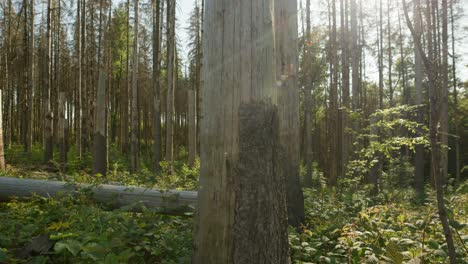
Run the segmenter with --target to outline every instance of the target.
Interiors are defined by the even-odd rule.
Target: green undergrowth
[[[167,216],[145,209],[140,213],[125,212],[125,208],[110,211],[92,201],[87,190],[81,190],[78,195],[49,198],[34,197],[25,201],[15,201],[0,203],[0,263],[190,263],[192,248],[193,219],[188,217]],[[392,187],[389,179],[385,190],[376,195],[371,195],[371,189],[360,185],[347,184],[347,188],[329,189],[322,184],[321,188],[305,190],[306,223],[299,229],[289,228],[291,263],[448,263],[447,250],[436,210],[433,190],[427,186],[427,198],[423,201],[415,200],[412,190]],[[91,162],[88,154],[80,161],[70,153],[68,167],[62,171],[58,165],[54,168],[42,165],[42,153],[39,146],[35,146],[32,153],[26,158],[21,148],[10,148],[7,152],[8,169],[1,176],[54,180],[95,184],[105,183],[142,186],[163,189],[196,189],[198,178],[199,161],[194,168],[189,168],[184,161],[184,153],[180,154],[181,159],[174,164],[174,175],[167,175],[167,164],[161,163],[162,173],[154,174],[144,160],[139,174],[128,174],[128,160],[115,147],[111,147],[109,172],[107,176],[90,175],[89,167]],[[464,183],[456,190],[449,187],[446,200],[459,263],[467,263],[468,223],[468,184]],[[24,255],[27,246],[35,243],[36,239],[42,236],[48,237],[51,246],[40,252]],[[323,174],[314,169],[314,179],[323,178]]]
[[[166,216],[147,211],[140,213],[127,213],[122,210],[110,211],[105,211],[88,199],[86,193],[76,197],[65,196],[60,198],[50,199],[35,197],[26,202],[13,201],[8,203],[0,203],[0,217],[2,221],[0,228],[0,263],[188,263],[191,249],[192,233],[192,219],[186,218]],[[45,252],[35,252],[24,258],[19,258],[27,245],[36,237],[46,234],[54,245]]]
[[[306,201],[306,224],[300,232],[290,228],[290,236],[291,252],[295,263],[444,263],[448,263],[447,249],[435,205],[434,193],[429,190],[428,199],[422,204],[412,202],[414,195],[411,190],[397,190],[390,192],[383,192],[375,197],[370,198],[365,190],[352,193],[340,194],[325,188],[320,191],[308,189],[305,193]],[[468,240],[468,185],[464,184],[446,200],[457,251],[458,263],[467,263],[468,253],[466,247]]]
[[[185,149],[181,148],[178,155],[180,159],[175,161],[173,165],[174,170],[172,174],[168,174],[168,164],[164,161],[159,164],[161,168],[158,173],[155,173],[151,163],[151,158],[146,158],[141,161],[140,169],[137,174],[133,174],[129,173],[129,160],[127,155],[119,151],[115,145],[112,145],[109,150],[109,168],[106,177],[99,175],[92,175],[92,163],[91,154],[87,151],[80,160],[75,154],[76,150],[72,147],[68,153],[68,161],[66,167],[62,168],[58,162],[57,151],[55,151],[54,161],[47,165],[43,165],[43,153],[40,145],[34,145],[30,154],[26,154],[21,146],[12,146],[6,150],[6,159],[7,167],[6,171],[0,173],[0,176],[46,180],[57,180],[75,183],[104,184],[113,184],[139,186],[151,188],[164,189],[195,190],[198,182],[199,160],[197,159],[193,167],[189,167],[185,161],[187,154]]]

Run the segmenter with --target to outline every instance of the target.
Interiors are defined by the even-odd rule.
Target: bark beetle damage
[[[288,263],[287,216],[285,183],[282,171],[285,153],[280,146],[277,108],[270,103],[260,102],[252,102],[241,105],[239,109],[239,161],[233,166],[234,173],[235,211],[233,231],[234,242],[233,247],[233,263]]]

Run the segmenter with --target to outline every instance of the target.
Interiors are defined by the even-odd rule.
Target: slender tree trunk
[[[425,108],[421,107],[422,101],[422,97],[423,89],[422,84],[423,72],[423,68],[421,55],[416,45],[414,46],[415,59],[415,104],[419,106],[417,112],[417,122],[421,124],[424,122],[424,109]],[[417,195],[420,198],[422,198],[424,194],[424,162],[424,145],[418,144],[415,148],[415,183],[414,183]],[[415,31],[419,36],[422,32],[422,19],[420,9],[420,0],[414,0],[414,17]],[[417,131],[417,136],[422,136],[422,131]]]
[[[451,0],[450,4],[450,8],[452,39],[452,65],[453,85],[453,89],[454,111],[455,115],[459,115],[458,106],[458,99],[457,82],[456,65],[456,61],[457,55],[456,57],[455,42],[455,27],[453,9],[454,11],[454,0]],[[455,140],[455,174],[456,184],[458,185],[460,182],[460,139],[459,122],[455,120],[455,135],[457,136]]]
[[[439,133],[441,137],[441,144],[442,142],[441,151],[441,165],[442,171],[443,183],[446,184],[448,180],[448,128],[449,124],[448,117],[448,97],[449,83],[448,74],[449,72],[448,55],[448,0],[442,0],[442,62],[441,66],[442,74],[442,87],[440,97],[441,95],[440,124],[440,129]]]
[[[306,176],[304,182],[305,187],[311,188],[313,183],[313,173],[312,162],[313,162],[312,137],[311,127],[312,125],[312,86],[312,78],[308,77],[313,73],[311,73],[312,59],[312,55],[311,44],[307,45],[307,43],[312,41],[311,37],[310,4],[310,0],[306,0],[306,32],[304,41],[306,42],[305,50],[305,71],[307,71],[306,77],[305,90],[304,125],[305,135],[305,150]]]
[[[188,129],[188,163],[190,167],[194,167],[193,166],[195,162],[196,152],[196,96],[196,91],[192,89],[188,89],[187,91],[188,93],[187,97],[188,103],[188,123],[189,121]]]
[[[394,92],[392,76],[393,60],[392,44],[392,40],[391,35],[392,35],[391,30],[391,24],[390,20],[391,12],[390,8],[391,0],[387,0],[387,31],[388,51],[388,83],[389,99],[390,107],[394,107],[395,106],[394,97]]]
[[[4,140],[3,133],[3,105],[2,90],[0,90],[0,170],[4,170],[6,169],[5,160],[4,149],[3,138]]]
[[[131,124],[131,170],[134,174],[139,168],[139,152],[138,131],[139,127],[138,108],[138,63],[139,65],[138,56],[138,48],[139,50],[138,41],[138,4],[138,0],[134,0],[134,31],[133,60],[132,83],[132,90],[131,113],[132,115]]]
[[[330,106],[329,111],[329,126],[328,130],[329,134],[329,159],[328,157],[329,165],[329,175],[328,182],[330,186],[336,186],[338,179],[338,163],[337,165],[338,150],[336,142],[338,142],[338,74],[339,66],[338,68],[337,45],[337,36],[336,13],[336,0],[332,0],[332,5],[331,9],[332,15],[332,25],[331,38],[330,40],[332,72],[332,81],[330,89],[329,102]]]
[[[66,165],[67,159],[67,152],[65,140],[65,109],[66,97],[65,92],[60,92],[59,97],[59,102],[57,111],[58,119],[58,130],[57,128],[58,136],[57,134],[59,148],[59,152],[60,164],[62,171],[64,170]]]
[[[160,19],[161,11],[160,0],[152,0],[153,6],[153,82],[154,104],[154,115],[153,156],[153,161],[156,171],[160,171],[160,163],[162,156],[161,112],[160,72],[160,50],[161,46],[160,29]]]
[[[174,115],[174,89],[175,81],[177,77],[177,72],[174,72],[176,60],[175,55],[175,10],[176,0],[167,0],[167,29],[167,88],[166,111],[166,118],[165,122],[166,128],[166,154],[165,159],[169,164],[169,173],[173,173],[174,145],[173,121]]]
[[[33,108],[34,102],[33,95],[34,97],[35,82],[34,77],[35,75],[34,70],[35,56],[34,49],[35,45],[34,24],[34,11],[35,1],[31,0],[29,9],[30,13],[30,17],[29,32],[30,33],[29,40],[29,78],[28,101],[27,124],[26,143],[25,149],[27,153],[31,153],[31,149],[33,140],[33,129],[34,115]]]
[[[289,263],[287,232],[287,212],[285,182],[282,163],[289,153],[282,148],[280,116],[287,115],[278,106],[279,88],[275,85],[283,78],[274,76],[276,71],[274,23],[273,14],[288,14],[288,10],[279,10],[273,13],[273,2],[268,0],[237,1],[225,0],[207,0],[204,45],[204,79],[201,133],[201,174],[198,211],[193,264],[270,263]],[[294,66],[285,66],[284,78],[295,77]],[[296,44],[285,48],[295,48]]]
[[[82,98],[82,68],[81,41],[81,1],[77,0],[77,12],[76,25],[77,43],[76,41],[77,49],[77,64],[78,68],[77,77],[77,86],[75,112],[76,131],[75,135],[76,145],[76,149],[78,158],[81,159],[82,155],[82,108],[81,104]]]
[[[341,10],[340,14],[341,20],[341,45],[342,75],[342,87],[341,91],[342,95],[342,104],[339,112],[341,113],[339,117],[341,122],[341,127],[338,132],[341,141],[340,152],[340,156],[338,164],[339,170],[338,175],[344,175],[348,161],[349,143],[349,139],[347,131],[348,123],[347,109],[351,108],[350,107],[350,76],[349,49],[350,45],[349,40],[349,31],[348,0],[341,0],[340,5]]]
[[[51,92],[52,88],[51,81],[51,45],[51,1],[53,0],[48,0],[47,5],[47,24],[46,37],[47,45],[45,59],[45,72],[44,76],[45,88],[46,90],[44,94],[44,120],[45,124],[44,131],[44,161],[47,163],[53,159],[53,148],[52,127],[53,115],[51,107]]]

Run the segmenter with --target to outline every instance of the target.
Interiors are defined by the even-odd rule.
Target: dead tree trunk
[[[153,81],[154,103],[154,111],[153,116],[154,116],[153,157],[153,161],[156,171],[160,171],[160,163],[162,156],[162,144],[161,121],[161,103],[160,80],[160,49],[161,45],[160,30],[160,19],[161,13],[160,0],[152,0],[153,6]]]
[[[276,73],[277,79],[281,79],[281,84],[278,93],[279,134],[280,138],[281,148],[286,154],[283,164],[282,172],[286,180],[286,185],[288,218],[289,224],[295,227],[299,227],[304,221],[304,199],[301,187],[299,172],[300,160],[300,130],[299,107],[298,78],[297,80],[298,64],[298,53],[297,46],[298,36],[297,13],[297,2],[288,0],[275,0],[274,27],[274,32],[276,48]]]
[[[193,263],[213,264],[224,263],[288,263],[287,214],[285,182],[283,171],[285,162],[289,163],[289,152],[283,146],[281,117],[286,115],[286,111],[278,107],[280,92],[283,82],[294,77],[296,65],[284,65],[283,76],[276,77],[276,55],[288,55],[275,53],[274,22],[273,14],[288,14],[288,10],[279,10],[273,13],[273,1],[267,0],[237,1],[225,0],[207,0],[204,42],[204,87],[202,91],[201,156],[201,176]],[[286,39],[291,32],[284,32]],[[295,48],[296,44],[285,48]],[[295,97],[292,91],[290,97]]]
[[[81,10],[81,1],[77,0],[77,16],[76,23],[77,31],[76,29],[77,35],[77,64],[78,68],[77,77],[77,95],[75,109],[76,121],[76,131],[75,135],[76,141],[76,149],[79,160],[82,156],[82,56],[81,52],[82,50],[81,17]]]
[[[174,113],[174,89],[176,77],[177,72],[174,72],[175,66],[175,51],[176,47],[175,36],[175,8],[176,0],[167,0],[167,68],[167,87],[166,110],[166,118],[165,122],[166,128],[166,148],[165,159],[169,164],[169,173],[173,173],[174,145],[173,123]]]
[[[35,48],[34,23],[34,18],[35,12],[34,14],[35,1],[31,0],[29,9],[30,13],[30,17],[29,32],[30,33],[29,40],[29,78],[28,101],[28,110],[27,114],[26,141],[25,151],[30,154],[33,140],[33,127],[34,113],[33,107],[34,101],[33,97],[35,88],[34,71],[35,54],[34,52]]]
[[[188,102],[188,157],[188,163],[190,167],[194,166],[196,154],[196,91],[192,89],[189,89],[187,98]]]
[[[103,70],[100,70],[99,77],[99,81],[96,104],[96,124],[94,134],[94,143],[93,170],[93,174],[100,174],[106,177],[107,167],[107,147],[106,126],[106,119],[107,121],[106,112],[106,75]]]
[[[45,65],[44,84],[45,82],[44,102],[44,120],[45,124],[44,129],[44,160],[46,163],[50,162],[53,158],[53,144],[52,129],[53,115],[51,107],[51,92],[52,88],[51,83],[51,45],[51,1],[53,0],[48,0],[47,5],[47,10],[46,14],[47,16],[47,23],[46,38],[47,44],[44,67]]]
[[[6,170],[5,161],[3,138],[3,105],[2,90],[0,90],[0,170]]]
[[[134,33],[133,60],[132,83],[132,90],[131,113],[132,118],[131,121],[131,170],[134,174],[139,168],[139,151],[138,132],[139,128],[138,107],[138,63],[139,65],[138,56],[138,47],[139,49],[138,40],[138,0],[134,0]]]
[[[64,169],[67,161],[67,151],[65,141],[65,105],[66,99],[65,92],[60,92],[57,112],[58,118],[58,129],[57,127],[58,137],[59,152],[60,162],[61,168]]]
[[[418,197],[422,198],[424,194],[424,152],[424,146],[420,144],[415,147],[415,181],[414,185]],[[423,86],[422,88],[423,68],[421,55],[416,45],[414,46],[415,60],[415,104],[420,106],[422,103]],[[419,35],[422,34],[422,21],[421,12],[414,12],[414,17],[415,33]],[[419,107],[417,111],[417,123],[423,123],[424,119],[424,112],[423,107]],[[420,6],[420,0],[414,0],[414,10],[419,10]],[[417,131],[417,136],[422,136],[422,131]]]

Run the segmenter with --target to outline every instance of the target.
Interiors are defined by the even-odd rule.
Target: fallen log
[[[13,199],[25,199],[33,197],[35,195],[46,198],[61,195],[75,195],[84,190],[88,190],[93,201],[103,204],[110,209],[124,208],[126,211],[141,212],[143,208],[154,209],[158,212],[163,214],[180,215],[189,215],[193,212],[197,202],[197,192],[193,191],[159,190],[130,186],[121,186],[104,184],[95,186],[87,184],[78,184],[56,181],[24,179],[5,177],[0,177],[0,201],[10,201]]]

